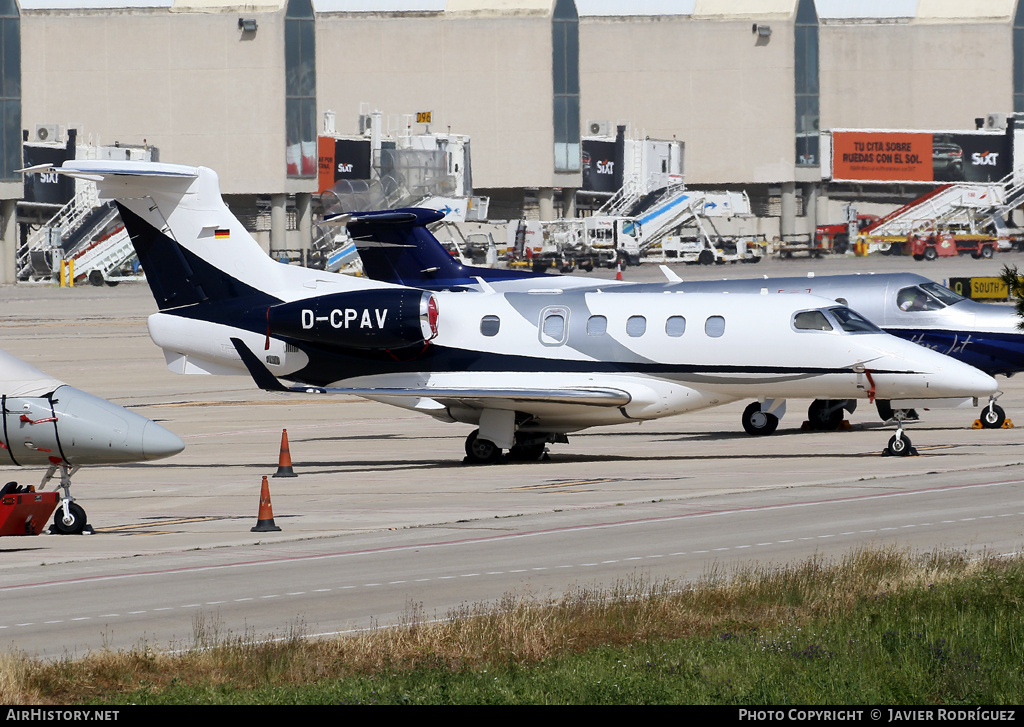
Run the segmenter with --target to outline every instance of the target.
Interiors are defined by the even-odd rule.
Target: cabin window
[[[599,315],[594,315],[589,318],[587,324],[587,333],[591,336],[596,336],[605,335],[607,331],[607,317]]]
[[[498,334],[500,327],[500,320],[498,316],[488,315],[481,318],[480,331],[483,336],[492,337]]]
[[[626,332],[629,337],[638,337],[643,336],[646,331],[647,322],[645,316],[632,316],[627,320],[626,327]]]
[[[725,331],[725,319],[721,316],[712,316],[707,318],[705,324],[705,332],[708,337],[721,337]]]
[[[544,326],[543,330],[545,335],[553,339],[561,339],[564,331],[565,322],[564,317],[560,314],[555,313],[547,316],[544,321]]]
[[[568,331],[567,324],[569,313],[568,309],[563,307],[552,307],[544,309],[541,315],[540,338],[542,344],[552,346],[564,344],[567,338]]]
[[[679,337],[683,335],[685,331],[686,323],[685,318],[681,316],[670,316],[666,321],[665,331],[668,336],[673,337]]]
[[[793,320],[793,327],[798,330],[807,330],[830,331],[834,329],[822,311],[818,310],[812,310],[810,311],[803,311],[795,314]]]

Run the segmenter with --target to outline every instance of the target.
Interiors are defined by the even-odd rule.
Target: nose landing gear
[[[51,464],[43,478],[39,489],[42,490],[59,468],[60,472],[60,483],[57,488],[63,490],[63,494],[55,512],[51,532],[57,534],[81,534],[85,532],[94,532],[88,524],[85,510],[75,502],[70,494],[71,476],[80,468],[63,463]]]
[[[906,414],[904,410],[895,410],[893,414],[897,424],[897,429],[895,434],[891,437],[885,450],[883,450],[883,456],[917,456],[918,452],[912,445],[910,438],[905,435],[903,429],[903,424]]]

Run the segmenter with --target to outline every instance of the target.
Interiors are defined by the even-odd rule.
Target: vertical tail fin
[[[216,173],[208,168],[145,162],[69,161],[56,171],[97,182],[100,199],[115,200],[159,307],[163,310],[210,301],[217,302],[255,295],[263,298],[261,291],[279,290],[286,285],[286,267],[270,259],[224,203]]]
[[[416,287],[441,287],[457,285],[475,285],[477,276],[487,280],[499,280],[533,278],[539,275],[531,272],[486,268],[463,265],[454,259],[425,226],[443,218],[443,213],[423,208],[410,208],[389,211],[354,213],[349,216],[347,226],[359,253],[366,275],[374,280]]]

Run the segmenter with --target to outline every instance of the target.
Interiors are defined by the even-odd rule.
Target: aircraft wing
[[[586,406],[615,407],[623,406],[631,402],[631,396],[625,391],[609,387],[571,388],[549,389],[508,387],[487,389],[442,387],[399,388],[377,387],[366,388],[354,387],[324,387],[304,385],[287,386],[274,376],[251,350],[239,338],[231,338],[232,343],[255,382],[262,390],[298,393],[342,393],[370,398],[387,397],[403,397],[435,400],[442,403],[449,402],[483,406],[487,404],[493,406],[499,401],[573,404]]]

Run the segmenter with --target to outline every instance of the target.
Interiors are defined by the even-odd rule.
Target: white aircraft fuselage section
[[[229,339],[239,336],[275,374],[317,386],[422,390],[535,389],[599,388],[622,391],[629,402],[615,407],[515,398],[485,400],[445,395],[404,398],[387,395],[367,397],[446,418],[475,424],[484,408],[528,412],[531,427],[562,431],[684,413],[747,398],[794,397],[831,399],[987,396],[995,387],[991,378],[943,356],[877,331],[846,332],[829,308],[843,308],[813,295],[790,295],[621,293],[616,290],[553,293],[433,292],[437,307],[437,335],[429,343],[429,366],[409,366],[380,362],[372,373],[317,379],[307,376],[312,354],[275,337],[220,324],[161,313],[150,317],[151,336],[162,348],[241,373],[246,370]],[[793,325],[796,313],[818,310],[831,324],[830,330],[798,329]],[[373,328],[392,311],[377,307],[372,314],[355,316]],[[325,316],[326,344],[339,316]],[[295,325],[307,307],[294,306]]]

